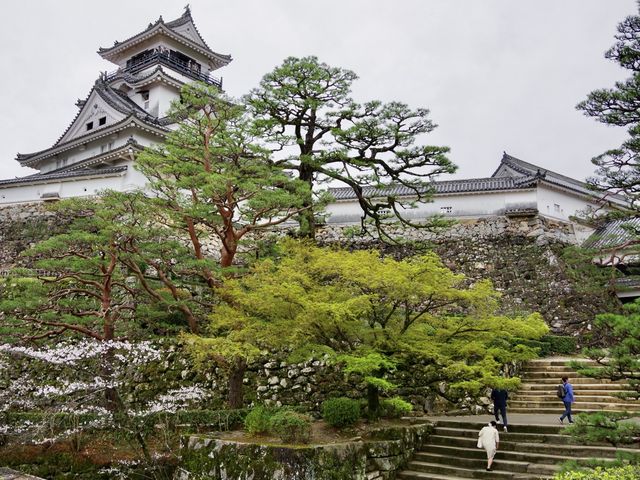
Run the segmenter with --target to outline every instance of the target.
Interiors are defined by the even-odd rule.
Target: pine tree
[[[447,158],[448,148],[417,143],[422,135],[431,132],[436,126],[428,117],[429,111],[423,108],[413,109],[400,102],[383,103],[375,100],[360,104],[351,98],[351,87],[357,76],[352,71],[320,63],[316,57],[295,58],[290,56],[282,64],[264,76],[259,85],[245,99],[257,121],[258,128],[283,154],[277,163],[286,170],[295,171],[299,179],[310,187],[299,220],[302,234],[310,238],[315,236],[317,208],[327,199],[322,197],[315,206],[311,190],[324,182],[333,181],[353,189],[362,212],[362,226],[366,231],[370,223],[385,237],[385,226],[390,214],[403,224],[426,228],[443,225],[434,218],[431,222],[412,223],[404,211],[415,203],[429,201],[433,190],[430,182],[437,174],[454,172],[456,168]],[[403,187],[410,195],[399,197],[395,187]]]

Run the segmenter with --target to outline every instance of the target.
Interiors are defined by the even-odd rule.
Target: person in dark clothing
[[[561,424],[565,418],[568,418],[569,423],[573,423],[572,416],[572,404],[575,400],[573,388],[569,381],[568,377],[564,376],[561,380],[562,380],[562,386],[564,387],[564,391],[565,395],[561,399],[564,405],[565,410],[563,414],[559,418]]]
[[[503,429],[506,433],[508,430],[508,423],[506,411],[507,409],[508,392],[503,389],[492,389],[491,394],[491,399],[493,400],[494,408],[494,415],[497,422],[500,422],[499,413],[502,417]]]

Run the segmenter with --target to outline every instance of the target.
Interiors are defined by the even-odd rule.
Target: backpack
[[[557,394],[558,398],[563,399],[566,395],[566,390],[563,384],[559,384],[557,388]]]

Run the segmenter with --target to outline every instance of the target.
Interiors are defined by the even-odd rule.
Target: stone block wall
[[[407,242],[401,246],[391,246],[377,243],[368,238],[355,237],[347,234],[346,226],[328,225],[320,229],[317,236],[320,243],[327,244],[339,243],[350,248],[378,248],[389,254],[401,257],[418,253],[421,245],[427,245],[438,253],[446,265],[455,272],[466,274],[471,281],[482,278],[489,278],[503,295],[502,307],[505,314],[540,312],[550,326],[553,333],[567,335],[581,335],[590,331],[595,314],[620,308],[617,300],[603,290],[602,294],[581,293],[567,274],[561,255],[563,248],[576,243],[577,239],[572,225],[538,216],[518,217],[501,216],[459,221],[449,228],[436,234],[422,230],[403,231],[397,235]],[[0,272],[23,262],[18,254],[40,239],[62,230],[69,220],[48,210],[45,203],[0,206]],[[213,243],[204,246],[211,255],[217,255],[217,246]]]
[[[397,472],[405,466],[415,450],[421,446],[433,429],[432,424],[401,426],[374,431],[371,438],[337,444],[301,446],[292,447],[241,443],[213,438],[202,435],[195,435],[185,438],[181,466],[175,475],[174,480],[195,480],[209,478],[227,480],[393,480]]]

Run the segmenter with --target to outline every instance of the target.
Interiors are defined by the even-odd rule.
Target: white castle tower
[[[182,16],[167,23],[161,17],[141,32],[123,41],[116,41],[112,47],[98,49],[99,56],[117,65],[118,69],[110,73],[102,73],[85,99],[77,102],[79,112],[54,145],[47,149],[29,154],[18,154],[16,159],[23,166],[37,169],[40,173],[20,178],[0,181],[0,204],[30,202],[91,195],[102,189],[126,190],[144,185],[146,179],[132,167],[136,153],[146,146],[160,141],[173,126],[166,116],[171,102],[178,97],[181,86],[185,83],[200,80],[222,88],[222,81],[212,75],[214,71],[228,64],[232,57],[213,52],[198,32],[187,5]]]

